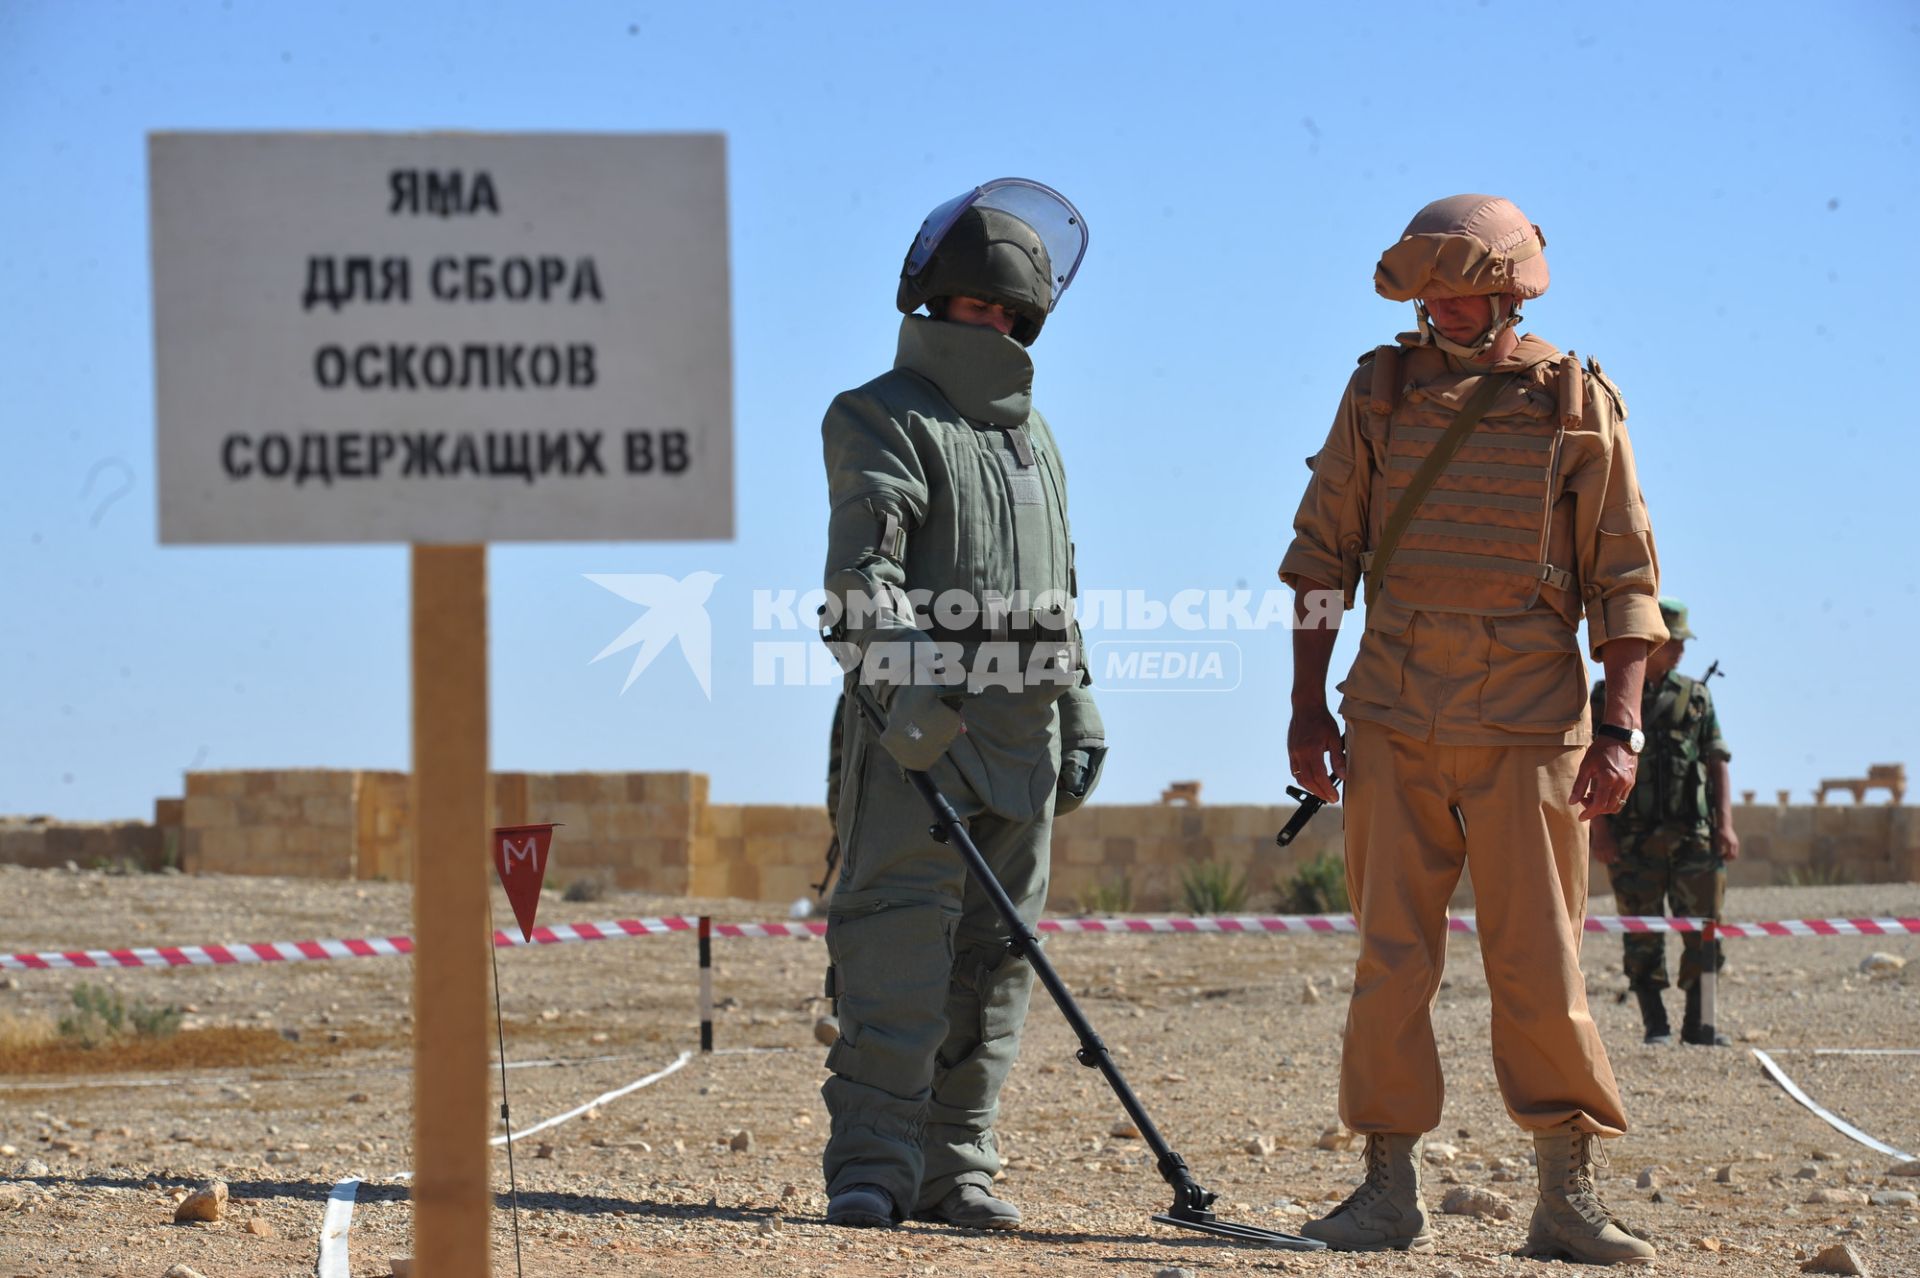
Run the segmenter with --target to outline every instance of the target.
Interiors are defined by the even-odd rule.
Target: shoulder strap
[[[1369,599],[1377,598],[1388,566],[1412,518],[1441,473],[1498,395],[1518,378],[1518,373],[1499,377],[1487,375],[1471,397],[1465,402],[1418,470],[1388,517],[1379,546],[1374,550],[1368,570]]]

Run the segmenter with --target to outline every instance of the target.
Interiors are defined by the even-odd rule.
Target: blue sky
[[[736,384],[737,538],[732,543],[499,546],[491,552],[493,762],[504,770],[696,768],[724,801],[813,802],[819,794],[831,689],[753,685],[752,592],[815,586],[825,539],[818,420],[831,396],[890,363],[898,261],[926,209],[975,182],[1009,173],[1051,182],[1080,204],[1093,235],[1087,263],[1036,347],[1037,395],[1068,457],[1083,587],[1146,591],[1270,586],[1306,470],[1355,357],[1408,324],[1369,284],[1373,261],[1420,204],[1462,190],[1510,194],[1547,233],[1554,288],[1527,311],[1533,332],[1601,359],[1623,390],[1669,590],[1693,605],[1692,673],[1717,657],[1729,676],[1715,683],[1739,787],[1770,791],[1914,756],[1917,699],[1907,650],[1920,625],[1912,491],[1920,470],[1908,347],[1919,280],[1920,15],[1910,4],[1429,4],[919,5],[54,4],[0,1],[0,436],[7,498],[0,509],[0,812],[140,816],[191,767],[407,766],[407,559],[403,548],[162,548],[156,541],[144,134],[155,129],[722,131],[728,136]],[[1171,779],[1202,778],[1209,801],[1275,801],[1284,782],[1288,635],[1236,632],[1242,675],[1234,692],[1107,695],[1106,801],[1149,801]],[[712,700],[671,652],[622,693],[624,660],[590,661],[637,613],[584,574],[716,572]]]

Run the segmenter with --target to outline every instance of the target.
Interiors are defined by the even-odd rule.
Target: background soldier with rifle
[[[1594,857],[1608,867],[1619,914],[1660,917],[1671,906],[1673,916],[1722,920],[1727,863],[1738,858],[1739,842],[1731,820],[1730,752],[1722,736],[1706,678],[1697,681],[1676,672],[1692,633],[1685,604],[1669,597],[1659,602],[1671,638],[1649,657],[1641,711],[1646,741],[1638,778],[1624,808],[1593,824]],[[1630,989],[1638,999],[1648,1044],[1671,1044],[1671,1028],[1661,992],[1668,986],[1662,933],[1625,935],[1624,966]],[[1702,971],[1720,972],[1725,962],[1719,942],[1690,932],[1683,935],[1678,979],[1686,999],[1681,1041],[1699,1045],[1727,1045],[1729,1040],[1703,1017]],[[1605,680],[1593,689],[1595,714],[1605,700]]]

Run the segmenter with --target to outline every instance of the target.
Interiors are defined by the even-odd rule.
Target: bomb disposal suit
[[[1600,369],[1533,336],[1500,337],[1548,284],[1543,235],[1508,200],[1469,194],[1429,204],[1381,258],[1374,277],[1381,296],[1415,303],[1419,329],[1361,357],[1312,472],[1279,573],[1295,589],[1335,589],[1348,609],[1365,581],[1366,627],[1343,691],[1347,879],[1362,938],[1344,1044],[1338,1107],[1347,1127],[1368,1135],[1366,1182],[1346,1204],[1303,1231],[1343,1250],[1428,1246],[1430,1237],[1419,1191],[1418,1137],[1439,1124],[1444,1089],[1431,1016],[1446,953],[1447,906],[1463,868],[1470,869],[1491,1005],[1495,1072],[1511,1118],[1536,1136],[1543,1185],[1529,1246],[1590,1261],[1643,1260],[1653,1252],[1606,1218],[1587,1178],[1589,1138],[1619,1135],[1627,1125],[1618,1089],[1586,999],[1578,952],[1587,896],[1588,833],[1569,801],[1590,735],[1585,665],[1575,629],[1584,615],[1592,654],[1617,638],[1663,641],[1654,546],[1629,447],[1622,396]],[[1485,297],[1489,326],[1473,343],[1439,333],[1429,302]],[[1466,433],[1422,500],[1401,500],[1458,420]],[[1309,709],[1324,720],[1323,689],[1295,687],[1296,729]]]
[[[963,1223],[1011,1225],[1018,1212],[984,1195],[1000,1165],[992,1133],[999,1091],[1016,1054],[1033,978],[1030,964],[1007,954],[1008,931],[953,851],[929,837],[929,812],[903,770],[929,770],[1030,925],[1047,896],[1051,819],[1083,802],[1096,783],[1106,744],[1080,656],[1065,470],[1051,430],[1033,405],[1031,345],[1085,252],[1085,225],[1064,198],[1037,183],[1002,178],[935,209],[910,249],[896,301],[904,315],[893,370],[834,399],[822,426],[830,506],[825,584],[831,600],[828,633],[850,675],[840,726],[843,768],[835,818],[843,852],[826,933],[840,1027],[823,1093],[832,1121],[823,1164],[835,1223],[885,1224],[871,1191],[882,1191],[894,1219],[917,1211],[950,1220],[957,1189],[999,1212]],[[954,298],[988,304],[1012,319],[1011,331],[948,319]],[[870,726],[855,699],[879,708],[885,733]]]

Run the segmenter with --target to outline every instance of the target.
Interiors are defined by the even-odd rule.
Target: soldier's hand
[[[1337,803],[1340,797],[1332,781],[1346,779],[1346,759],[1340,729],[1334,717],[1322,706],[1302,710],[1297,707],[1289,725],[1288,736],[1289,765],[1294,779],[1300,786],[1327,803]]]
[[[1579,767],[1569,801],[1580,810],[1581,820],[1589,820],[1620,811],[1633,787],[1637,762],[1637,758],[1625,743],[1611,738],[1598,738],[1588,747]]]
[[[1594,858],[1603,864],[1611,866],[1617,861],[1619,853],[1618,845],[1613,836],[1610,825],[1602,819],[1593,824],[1591,834],[1591,846]]]
[[[1723,827],[1715,832],[1714,838],[1715,850],[1723,861],[1732,862],[1738,860],[1740,843],[1738,836],[1733,830]]]

